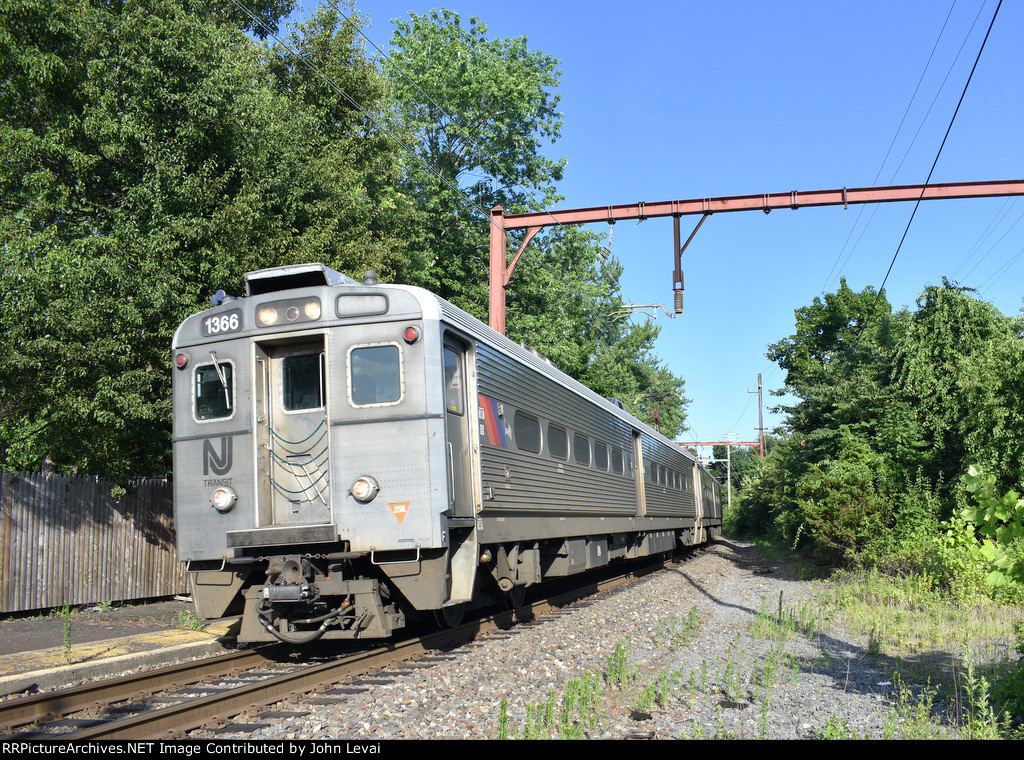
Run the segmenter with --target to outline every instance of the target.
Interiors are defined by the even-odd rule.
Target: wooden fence
[[[40,474],[0,473],[0,613],[52,609],[64,604],[77,605],[171,596],[187,592],[187,579],[175,551],[173,520],[172,485],[165,477],[134,482],[128,494],[116,502],[111,496],[112,484],[98,478]]]

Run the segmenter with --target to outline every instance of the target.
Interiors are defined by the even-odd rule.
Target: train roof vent
[[[555,364],[550,359],[539,352],[535,349],[524,343],[520,343],[519,345],[535,357],[553,367],[557,368]]]
[[[353,285],[358,284],[355,280],[320,263],[291,265],[245,273],[244,279],[248,296],[315,286]]]

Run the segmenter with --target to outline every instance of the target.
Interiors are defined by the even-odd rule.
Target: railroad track
[[[481,636],[512,628],[517,624],[538,619],[562,606],[634,581],[638,577],[665,567],[664,561],[639,567],[626,574],[603,578],[513,610],[505,610],[482,617],[461,626],[318,661],[299,661],[300,653],[281,644],[238,651],[210,658],[0,703],[0,724],[9,740],[134,740],[182,738],[188,731],[219,726],[231,733],[246,732],[258,726],[238,722],[282,716],[262,712],[266,707],[292,698],[343,699],[346,694],[377,685],[384,669],[398,664],[425,668],[446,656],[437,654]]]

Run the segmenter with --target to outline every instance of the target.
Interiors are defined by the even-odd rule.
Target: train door
[[[323,336],[300,344],[257,346],[257,442],[260,447],[260,508],[261,524],[284,525],[330,523],[329,454],[329,430],[326,393],[326,362]]]
[[[643,450],[642,437],[639,431],[634,430],[632,433],[633,442],[632,451],[632,456],[634,464],[634,477],[636,490],[637,506],[637,515],[642,516],[646,515],[646,497],[644,480],[645,476]]]
[[[454,518],[474,518],[474,487],[471,443],[474,406],[469,404],[469,379],[468,354],[465,344],[449,335],[444,338],[443,355],[445,418],[449,489],[449,507]]]
[[[695,460],[693,469],[694,481],[695,517],[694,538],[694,544],[698,544],[702,542],[702,528],[706,510],[704,480],[702,472],[697,462]]]

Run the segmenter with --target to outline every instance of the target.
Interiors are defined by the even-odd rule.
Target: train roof
[[[573,392],[586,398],[610,413],[665,444],[676,448],[686,457],[694,461],[696,457],[687,450],[627,412],[617,400],[605,398],[560,370],[548,359],[529,347],[513,341],[458,307],[430,291],[413,286],[389,285],[384,287],[398,288],[417,295],[422,303],[433,301],[437,306],[439,315],[442,320],[458,327],[478,340],[489,344],[504,353],[533,368]]]
[[[421,306],[425,316],[451,324],[477,340],[489,344],[494,348],[541,373],[572,392],[587,399],[611,414],[665,444],[674,447],[688,459],[695,460],[695,456],[625,410],[619,401],[605,398],[563,372],[547,359],[532,349],[513,341],[458,307],[428,290],[416,286],[395,284],[379,284],[374,272],[367,272],[361,282],[319,263],[311,263],[256,270],[245,274],[246,297],[313,287],[371,287],[405,292],[414,297]]]

